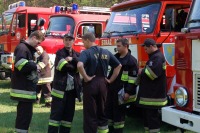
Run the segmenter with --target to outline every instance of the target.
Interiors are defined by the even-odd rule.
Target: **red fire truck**
[[[183,129],[189,130],[200,133],[200,16],[199,12],[200,6],[200,0],[193,0],[193,3],[191,7],[190,12],[185,25],[185,28],[182,28],[182,33],[176,36],[175,45],[175,58],[176,78],[176,82],[173,93],[175,94],[174,106],[171,106],[162,108],[162,119],[163,121]]]
[[[187,13],[191,3],[191,0],[132,0],[118,4],[111,7],[111,15],[106,27],[103,37],[100,41],[100,45],[105,48],[111,50],[114,54],[115,50],[116,39],[123,37],[128,39],[130,43],[130,48],[132,55],[138,59],[139,67],[142,68],[145,64],[148,59],[148,56],[140,45],[140,44],[144,43],[145,38],[152,38],[158,43],[162,44],[160,49],[164,54],[167,64],[166,72],[167,78],[167,84],[169,99],[172,97],[173,99],[173,86],[176,80],[175,74],[174,63],[175,40],[174,36],[181,31],[184,25],[186,19]]]
[[[84,48],[82,41],[82,37],[85,33],[90,32],[94,33],[96,37],[96,42],[98,45],[99,41],[100,36],[101,37],[104,30],[106,26],[106,22],[110,15],[110,9],[108,8],[94,7],[80,7],[79,8],[77,4],[72,4],[71,7],[62,7],[58,6],[54,7],[55,13],[50,17],[49,21],[48,30],[47,28],[46,34],[45,41],[41,43],[41,46],[46,50],[50,57],[52,63],[54,63],[55,58],[55,54],[57,50],[63,48],[64,44],[63,45],[63,40],[62,38],[64,34],[70,33],[75,36],[75,40],[73,46],[76,52],[80,52],[85,49]]]
[[[44,20],[48,21],[51,14],[51,8],[30,7],[25,6],[25,2],[24,1],[20,1],[9,5],[9,9],[7,11],[3,12],[1,16],[0,17],[0,56],[1,60],[0,61],[0,77],[4,79],[7,72],[9,75],[12,67],[13,53],[15,48],[21,39],[26,39],[31,32],[35,30],[42,28],[40,27],[47,28],[47,24],[46,22],[43,26],[41,22],[41,20],[45,21]]]

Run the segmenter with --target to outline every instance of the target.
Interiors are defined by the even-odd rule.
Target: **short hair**
[[[82,39],[87,40],[87,39],[91,42],[95,42],[95,38],[96,39],[93,33],[89,32],[85,34],[82,36]]]
[[[121,42],[123,46],[127,46],[128,49],[129,47],[129,43],[128,39],[124,38],[121,38],[117,40],[117,43]]]
[[[41,41],[44,41],[45,39],[44,33],[43,33],[39,30],[35,30],[37,31],[32,32],[29,37],[30,38],[34,36],[37,37],[35,38]]]

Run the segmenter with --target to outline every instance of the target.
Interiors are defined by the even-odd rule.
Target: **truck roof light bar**
[[[23,8],[25,6],[25,2],[23,1],[20,1],[13,3],[8,6],[8,9],[11,9],[22,6]]]

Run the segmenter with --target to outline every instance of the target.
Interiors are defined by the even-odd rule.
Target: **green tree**
[[[113,4],[123,2],[121,1],[126,1],[124,0],[23,0],[26,2],[26,6],[43,7],[51,7],[57,5],[69,6],[72,2],[76,3],[80,6],[94,6],[107,7],[111,7]],[[20,0],[0,0],[0,13],[2,13],[4,11],[8,10],[8,5],[15,2],[19,1]]]

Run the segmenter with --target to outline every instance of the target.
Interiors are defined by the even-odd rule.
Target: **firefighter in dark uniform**
[[[140,77],[139,90],[137,99],[139,106],[143,108],[144,112],[144,124],[145,132],[156,133],[160,132],[160,124],[159,109],[167,104],[166,89],[166,73],[165,75],[166,64],[165,59],[163,55],[158,48],[154,40],[152,39],[147,38],[142,46],[143,46],[145,51],[149,56],[149,60],[146,62],[146,66],[142,69],[140,69],[139,74],[141,74],[137,77]]]
[[[109,133],[122,133],[123,131],[125,120],[125,113],[127,104],[134,103],[136,99],[136,89],[137,85],[136,84],[136,80],[138,72],[138,68],[137,59],[131,55],[131,51],[129,49],[129,43],[127,39],[123,38],[118,40],[116,44],[118,53],[114,55],[120,62],[122,64],[122,68],[120,71],[120,73],[116,79],[113,83],[109,85],[107,100],[106,107],[106,115],[108,119],[109,129]],[[124,91],[123,96],[122,103],[119,103],[118,94],[119,91]],[[111,69],[111,71],[109,75],[112,75],[113,71],[113,69]],[[123,88],[124,90],[121,89]]]
[[[95,36],[91,33],[86,33],[82,38],[82,40],[84,44],[84,47],[88,50],[85,50],[81,53],[77,67],[84,80],[83,92],[83,96],[84,128],[84,133],[107,133],[108,131],[108,125],[107,120],[105,114],[105,105],[107,94],[107,83],[110,83],[114,81],[119,73],[121,66],[118,60],[107,50],[98,47],[95,43]],[[113,70],[113,74],[109,79],[105,78],[107,77],[108,65],[112,65],[110,66],[115,69]]]
[[[51,111],[48,130],[48,133],[69,133],[71,128],[72,122],[74,116],[75,108],[75,99],[78,98],[80,102],[81,83],[80,76],[77,69],[77,65],[79,53],[75,52],[72,48],[72,44],[74,43],[74,39],[73,35],[69,34],[65,34],[63,39],[65,47],[57,51],[56,55],[55,64],[55,72],[53,82],[53,87],[51,92],[52,98]]]
[[[39,44],[44,40],[44,34],[40,31],[34,31],[36,32],[32,32],[30,36],[25,40],[20,41],[20,43],[16,48],[14,52],[14,71],[11,80],[11,88],[12,88],[10,93],[11,99],[17,100],[18,101],[17,110],[17,114],[15,126],[16,129],[15,129],[17,133],[28,133],[28,129],[32,118],[33,108],[33,102],[35,102],[36,98],[36,87],[38,80],[37,70],[39,71],[40,67],[33,61],[33,55],[36,50],[35,47]]]
[[[51,65],[49,56],[43,49],[41,46],[37,46],[39,47],[36,47],[37,52],[35,52],[34,56],[35,56],[37,64],[40,66],[41,70],[41,72],[39,72],[39,79],[36,91],[37,93],[37,99],[36,103],[40,104],[41,95],[44,94],[45,103],[45,107],[50,107],[52,99],[51,96],[51,85],[50,85],[52,81],[53,78],[51,76]]]

